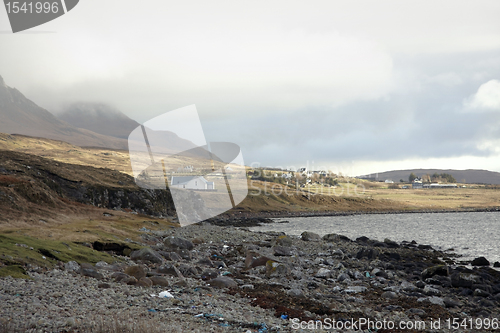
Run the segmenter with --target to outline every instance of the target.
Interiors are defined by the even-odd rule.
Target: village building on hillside
[[[423,184],[421,180],[421,179],[416,178],[412,183],[412,188],[415,189],[421,189],[423,188]]]
[[[173,188],[178,188],[194,190],[215,190],[215,183],[207,181],[203,176],[172,176],[169,186]]]

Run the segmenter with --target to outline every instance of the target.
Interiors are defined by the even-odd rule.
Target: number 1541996
[[[9,1],[4,3],[9,14],[14,13],[14,14],[21,13],[30,13],[28,14],[37,13],[58,13],[60,9],[58,2],[31,2],[25,1],[21,2],[13,1]]]

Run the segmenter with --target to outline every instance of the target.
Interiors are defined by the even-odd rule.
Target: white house
[[[175,188],[179,188],[195,190],[214,190],[215,186],[214,182],[210,182],[206,180],[203,176],[172,176],[169,186]]]

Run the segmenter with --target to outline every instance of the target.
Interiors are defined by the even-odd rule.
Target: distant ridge
[[[0,75],[0,132],[11,134],[17,134],[63,141],[79,146],[87,146],[102,147],[127,150],[128,146],[127,140],[97,133],[85,129],[79,128],[58,119],[48,111],[40,107],[23,95],[19,90],[10,87],[6,85],[2,77]]]
[[[74,126],[92,131],[101,134],[124,139],[128,139],[129,134],[137,127],[141,125],[118,110],[108,105],[101,103],[88,103],[80,102],[78,103],[74,103],[68,106],[60,113],[56,114],[56,117]]]
[[[63,112],[55,115],[60,119],[72,125],[104,135],[111,136],[122,139],[128,140],[130,133],[141,125],[127,116],[120,111],[110,106],[100,103],[87,103],[81,102],[72,104],[66,108]],[[196,145],[190,141],[179,137],[176,133],[169,131],[157,131],[149,130],[150,141],[154,137],[156,142],[165,142],[164,148],[168,147],[180,151],[188,150],[196,147]]]
[[[491,171],[474,169],[464,170],[442,169],[410,169],[406,170],[398,170],[376,173],[368,175],[359,176],[356,178],[365,179],[376,180],[380,181],[391,180],[398,183],[402,179],[407,183],[411,173],[414,173],[418,177],[428,174],[432,176],[435,173],[441,174],[442,173],[446,173],[452,175],[457,181],[457,183],[490,184],[500,184],[500,173]]]

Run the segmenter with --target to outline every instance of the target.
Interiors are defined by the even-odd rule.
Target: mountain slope
[[[28,99],[19,91],[6,85],[2,77],[0,75],[0,132],[11,134],[19,134],[37,137],[41,137],[63,141],[80,146],[87,146],[104,147],[116,149],[127,149],[127,141],[123,139],[113,137],[100,134],[84,129],[78,128],[58,119],[49,112]]]
[[[141,125],[121,112],[105,104],[99,103],[85,103],[81,102],[72,104],[66,108],[62,113],[55,115],[60,119],[72,125],[98,133],[124,139],[128,139],[129,134],[137,127]]]
[[[451,175],[460,183],[492,184],[500,184],[500,173],[486,170],[460,170],[430,169],[411,169],[407,170],[397,170],[377,173],[369,175],[359,176],[358,178],[384,181],[388,179],[398,182],[402,179],[407,182],[411,173],[413,173],[418,177],[428,174],[432,176],[435,173],[441,174],[442,173],[446,173]]]

